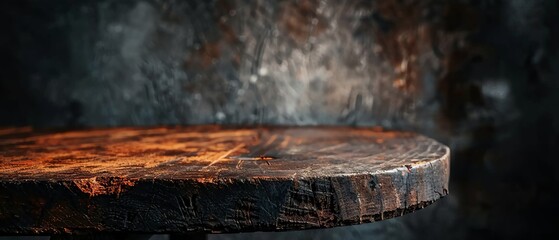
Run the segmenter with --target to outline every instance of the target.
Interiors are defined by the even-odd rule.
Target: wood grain
[[[120,128],[65,131],[35,131],[29,128],[0,129],[0,234],[41,234],[119,232],[215,232],[270,231],[330,227],[376,221],[396,216],[419,209],[448,194],[449,162],[449,149],[436,141],[413,133],[385,131],[375,128],[323,127],[262,127],[254,128],[210,126],[183,127]]]

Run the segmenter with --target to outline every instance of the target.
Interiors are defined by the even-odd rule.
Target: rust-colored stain
[[[377,128],[323,127],[277,127],[231,128],[215,126],[120,128],[54,132],[24,131],[13,129],[0,129],[0,179],[65,180],[73,181],[79,189],[93,196],[100,194],[116,194],[135,184],[133,179],[193,179],[197,181],[210,182],[218,178],[291,178],[295,175],[311,177],[320,174],[334,175],[340,173],[348,174],[360,172],[371,172],[408,165],[419,164],[423,161],[437,160],[447,155],[449,150],[430,139],[411,133],[387,131],[381,131]]]
[[[212,20],[217,26],[219,30],[218,35],[201,43],[200,47],[197,48],[191,56],[187,57],[184,63],[186,68],[192,67],[197,68],[208,69],[216,63],[222,56],[223,52],[232,51],[236,51],[234,46],[240,44],[238,36],[233,27],[230,25],[229,20],[234,17],[234,14],[235,8],[230,1],[218,1],[215,7]],[[238,67],[240,63],[240,58],[239,54],[232,54],[231,58],[230,60]]]
[[[320,2],[316,0],[303,0],[299,1],[294,1],[286,2],[282,9],[280,16],[279,23],[280,27],[289,35],[292,40],[299,44],[307,42],[311,36],[316,36],[325,31],[327,27],[326,19],[318,13],[319,6]]]
[[[383,22],[385,26],[378,25],[374,28],[378,44],[382,47],[382,53],[390,61],[394,68],[397,78],[393,80],[393,87],[403,90],[412,92],[417,91],[419,86],[418,82],[421,72],[419,62],[419,55],[426,49],[431,47],[431,38],[433,35],[433,30],[431,25],[424,17],[424,4],[429,4],[429,1],[398,1],[382,0],[371,3],[378,12],[378,21]]]
[[[214,61],[220,57],[220,42],[210,42],[212,43],[207,43],[201,46],[197,52],[196,58],[197,58],[202,67],[207,68],[214,63]]]
[[[395,77],[392,82],[392,87],[408,92],[420,92],[423,66],[420,55],[431,52],[439,58],[444,65],[450,59],[462,59],[448,55],[463,47],[456,47],[465,44],[466,32],[471,32],[476,28],[478,19],[471,7],[466,4],[455,2],[420,1],[416,0],[404,1],[381,0],[368,3],[366,7],[374,10],[376,23],[373,29],[376,41],[380,47],[379,53],[386,57],[394,68]],[[441,69],[449,69],[447,66]],[[443,75],[448,74],[443,71]]]

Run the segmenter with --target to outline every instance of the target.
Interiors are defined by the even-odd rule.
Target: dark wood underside
[[[0,234],[37,234],[135,232],[139,233],[273,231],[330,227],[376,221],[400,215],[419,209],[448,194],[449,160],[448,148],[428,138],[411,133],[389,132],[380,130],[330,127],[296,128],[226,128],[215,126],[162,128],[127,128],[56,132],[39,132],[26,129],[0,129]]]

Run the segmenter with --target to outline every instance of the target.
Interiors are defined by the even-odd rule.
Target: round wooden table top
[[[213,125],[207,126],[92,129],[59,131],[34,131],[29,128],[12,128],[0,129],[0,234],[43,234],[116,232],[183,233],[199,231],[212,232],[266,231],[331,227],[376,221],[396,216],[422,208],[448,194],[449,164],[449,148],[431,139],[414,133],[387,131],[377,128],[323,127],[222,127]]]

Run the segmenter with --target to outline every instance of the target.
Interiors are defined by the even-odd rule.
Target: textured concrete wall
[[[0,40],[0,125],[26,125],[53,127],[218,123],[229,124],[313,124],[378,125],[415,130],[439,139],[453,149],[451,196],[432,207],[404,217],[370,225],[314,231],[211,236],[218,239],[229,238],[262,237],[274,239],[315,238],[360,239],[373,235],[379,239],[449,239],[534,237],[552,233],[557,220],[545,218],[559,212],[553,193],[558,190],[556,150],[559,145],[559,73],[559,4],[553,0],[459,0],[293,1],[121,1],[111,0],[89,1],[27,1],[1,2],[0,25],[3,36]]]
[[[434,82],[443,69],[445,55],[457,45],[464,34],[445,31],[441,27],[446,9],[441,3],[415,2],[400,4],[389,1],[147,1],[107,1],[62,1],[55,4],[36,1],[25,1],[5,12],[11,24],[8,35],[14,37],[9,45],[20,45],[20,51],[12,53],[21,61],[17,66],[25,77],[24,83],[20,83],[31,99],[59,113],[44,119],[42,113],[22,113],[30,123],[47,126],[81,125],[86,126],[113,125],[184,124],[213,122],[235,124],[273,123],[279,124],[377,124],[405,126],[421,124],[420,120],[429,121],[433,112]]]

